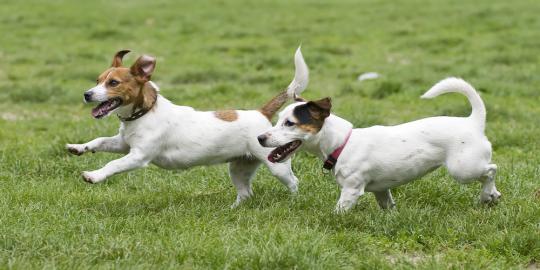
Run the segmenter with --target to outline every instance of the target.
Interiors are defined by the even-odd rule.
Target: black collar
[[[140,110],[136,111],[135,112],[136,108],[134,108],[133,113],[128,117],[124,118],[117,114],[118,118],[123,122],[133,121],[143,116],[154,107],[154,106],[157,101],[158,97],[156,94],[156,98],[150,107],[151,108],[146,109],[142,108]]]

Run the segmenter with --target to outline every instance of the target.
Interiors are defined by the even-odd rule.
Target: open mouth
[[[92,109],[92,115],[93,117],[98,119],[103,117],[107,115],[112,111],[117,108],[122,104],[122,99],[118,97],[115,97],[101,103],[99,105]]]
[[[268,160],[273,163],[282,161],[289,157],[302,143],[300,140],[296,140],[283,145],[276,148],[268,155]]]

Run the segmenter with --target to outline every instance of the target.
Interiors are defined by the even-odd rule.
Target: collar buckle
[[[323,165],[323,168],[327,170],[332,170],[335,165],[337,161],[338,160],[331,155],[328,155],[328,156]]]

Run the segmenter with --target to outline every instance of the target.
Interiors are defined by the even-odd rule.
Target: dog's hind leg
[[[238,206],[242,201],[252,196],[253,194],[251,187],[251,181],[256,171],[260,164],[258,160],[243,159],[239,159],[229,163],[229,172],[231,179],[237,190],[237,196],[236,200],[231,207],[234,208]]]
[[[281,183],[287,187],[291,193],[297,193],[298,189],[298,179],[294,174],[291,167],[291,159],[290,159],[282,163],[272,163],[267,160],[266,159],[265,164],[273,175],[279,179]]]
[[[483,184],[481,195],[480,193],[480,201],[483,203],[490,203],[497,202],[501,195],[501,193],[496,189],[495,182],[495,178],[497,167],[495,164],[489,164],[486,166],[486,170],[484,174],[479,181]]]
[[[446,163],[446,166],[450,174],[459,182],[466,185],[479,179],[483,186],[480,196],[480,202],[485,203],[489,203],[496,202],[501,195],[497,190],[495,186],[495,178],[497,167],[495,164],[490,164],[489,161],[491,157],[491,150],[487,148],[481,152],[475,151],[461,151],[457,154],[449,157]]]
[[[385,191],[373,192],[377,201],[377,202],[382,209],[390,209],[395,208],[396,205],[394,201],[390,190],[389,189]]]
[[[71,153],[77,155],[81,155],[89,151],[94,152],[99,151],[103,152],[122,153],[128,153],[130,148],[123,140],[120,134],[112,137],[103,137],[97,138],[91,141],[84,144],[67,144],[66,149]]]

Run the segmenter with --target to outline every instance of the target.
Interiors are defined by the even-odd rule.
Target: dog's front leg
[[[84,144],[67,144],[66,149],[71,153],[77,155],[81,155],[89,151],[94,152],[99,151],[103,152],[122,153],[127,153],[129,150],[129,146],[125,143],[120,134],[112,137],[103,137],[97,138],[91,141]]]
[[[149,163],[150,159],[146,156],[139,150],[132,149],[127,155],[119,159],[110,162],[100,169],[88,172],[83,172],[83,176],[84,180],[90,183],[98,183],[115,174],[127,171],[146,166]]]
[[[358,179],[353,176],[351,176],[345,179],[337,179],[342,187],[341,193],[340,197],[336,206],[335,213],[342,213],[347,211],[355,205],[357,200],[360,196],[364,194],[365,183],[362,179]]]

